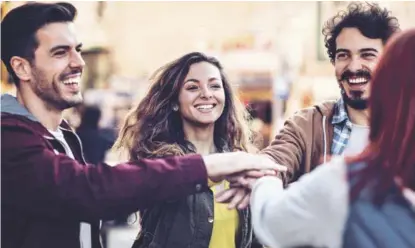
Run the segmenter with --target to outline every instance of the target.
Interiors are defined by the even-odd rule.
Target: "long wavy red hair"
[[[371,84],[371,96],[369,101],[370,113],[370,142],[367,148],[358,156],[345,158],[347,164],[365,161],[368,167],[358,172],[360,178],[352,191],[357,195],[369,182],[376,182],[375,199],[383,198],[394,183],[394,179],[398,178],[404,186],[415,190],[415,28],[395,35],[387,44],[382,57],[374,73]]]

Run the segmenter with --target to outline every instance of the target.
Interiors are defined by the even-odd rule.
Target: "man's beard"
[[[59,87],[59,83],[54,80],[52,82],[48,82],[48,80],[42,71],[32,66],[34,81],[32,84],[32,88],[35,94],[45,102],[47,108],[51,109],[64,110],[76,106],[83,101],[70,101],[63,98]]]
[[[341,85],[342,90],[341,91],[342,98],[346,105],[354,109],[359,110],[363,110],[367,109],[368,105],[368,101],[369,100],[360,98],[361,97],[353,98],[349,97]],[[363,94],[363,92],[350,92],[353,94]]]
[[[343,82],[347,84],[350,82],[348,82],[351,77],[363,77],[367,79],[367,81],[369,81],[371,77],[371,75],[369,71],[365,70],[359,70],[355,73],[350,71],[351,70],[347,70],[341,74],[339,85],[340,84],[342,98],[346,105],[347,105],[354,109],[359,110],[363,110],[367,109],[368,105],[368,100],[360,97],[364,94],[363,93],[362,91],[355,91],[351,90],[350,93],[353,97],[349,97],[346,92],[342,84],[342,82]]]

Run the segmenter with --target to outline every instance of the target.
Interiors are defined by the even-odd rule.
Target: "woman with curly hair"
[[[214,58],[196,52],[187,54],[159,69],[152,77],[154,81],[147,95],[128,116],[115,145],[116,148],[126,149],[131,160],[136,160],[140,158],[155,158],[192,153],[207,154],[231,151],[254,151],[250,130],[247,123],[248,114],[239,100],[235,97],[230,84],[224,74],[221,64]],[[194,194],[179,200],[163,202],[143,211],[141,222],[142,229],[133,246],[137,248],[152,247],[176,248],[181,247],[203,248],[212,247],[230,248],[239,247],[252,247],[252,229],[249,210],[229,210],[225,204],[219,204],[214,201],[214,194],[217,190],[229,187],[228,181],[209,182],[210,190],[205,192]]]

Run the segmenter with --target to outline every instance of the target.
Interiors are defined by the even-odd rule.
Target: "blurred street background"
[[[325,21],[339,10],[347,7],[348,1],[325,2],[138,2],[77,1],[73,3],[79,11],[75,22],[83,45],[83,56],[87,64],[83,76],[83,87],[85,106],[68,110],[65,114],[71,125],[76,129],[82,121],[82,115],[89,106],[94,106],[100,111],[99,126],[109,143],[116,137],[118,128],[128,110],[146,94],[151,74],[161,66],[189,52],[198,51],[217,57],[222,63],[226,72],[244,104],[251,109],[251,113],[254,118],[253,127],[262,134],[262,146],[266,146],[281,126],[285,118],[297,110],[323,100],[339,98],[340,93],[334,74],[334,70],[328,59],[321,30]],[[107,248],[122,247],[130,247],[139,230],[137,216],[124,217],[105,224]],[[385,1],[378,4],[389,9],[399,20],[402,30],[415,26],[415,2]],[[1,92],[13,94],[15,90],[2,63],[1,72]],[[26,2],[4,1],[0,4],[2,17],[11,9]],[[111,164],[115,163],[120,159],[106,149],[103,160]]]

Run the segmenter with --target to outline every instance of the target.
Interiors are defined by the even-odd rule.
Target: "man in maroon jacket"
[[[198,155],[152,160],[141,160],[134,163],[126,163],[111,167],[106,165],[98,166],[91,166],[85,163],[82,154],[82,147],[79,139],[62,118],[62,111],[76,105],[82,101],[80,85],[84,64],[81,54],[81,44],[77,39],[73,25],[76,10],[74,6],[68,3],[31,3],[11,10],[5,17],[2,23],[2,59],[17,86],[17,97],[6,95],[1,96],[2,114],[1,128],[2,182],[2,246],[13,248],[40,247],[44,248],[53,247],[100,247],[99,236],[99,220],[127,214],[148,206],[158,201],[173,199],[207,189],[208,177],[216,181],[227,175],[245,170],[278,169],[278,166],[265,157],[240,152],[236,153],[219,154],[202,157]]]

